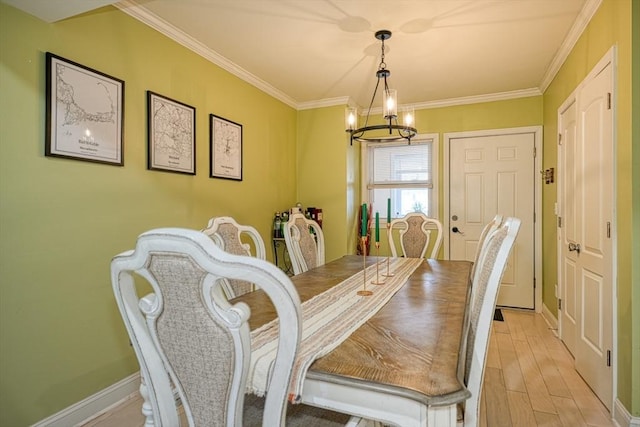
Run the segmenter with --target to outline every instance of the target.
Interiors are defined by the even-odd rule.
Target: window
[[[372,212],[379,212],[382,219],[386,220],[387,210],[387,199],[391,199],[391,219],[401,217],[411,212],[421,212],[433,218],[438,216],[437,201],[437,160],[438,134],[433,134],[419,136],[412,140],[410,145],[405,142],[383,143],[362,143],[362,150],[363,168],[362,166],[363,197],[364,201],[372,205]]]

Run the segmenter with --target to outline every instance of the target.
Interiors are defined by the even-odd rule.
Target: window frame
[[[431,202],[434,208],[430,211],[434,218],[440,220],[439,179],[439,133],[429,133],[427,134],[417,134],[411,141],[411,145],[418,144],[431,144],[431,165],[432,177]],[[370,204],[372,197],[372,193],[376,188],[368,188],[371,184],[370,173],[372,169],[373,155],[372,157],[370,147],[381,147],[404,146],[408,145],[406,141],[382,142],[361,142],[361,173],[360,177],[361,183],[361,193],[362,203]],[[403,184],[392,183],[377,187],[379,188],[386,187],[395,189],[402,188]],[[380,215],[380,223],[386,225],[386,211],[384,215]]]

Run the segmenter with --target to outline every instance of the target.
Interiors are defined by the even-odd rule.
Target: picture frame
[[[124,156],[123,152],[124,142],[123,124],[124,118],[124,97],[125,81],[46,51],[46,83],[45,156],[124,166]]]
[[[196,108],[186,104],[151,91],[147,91],[147,140],[148,144],[147,169],[194,175],[196,174]]]
[[[234,180],[239,181],[243,181],[243,126],[240,124],[210,113],[210,177]]]

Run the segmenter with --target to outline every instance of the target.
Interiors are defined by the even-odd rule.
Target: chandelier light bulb
[[[397,91],[394,89],[388,89],[384,92],[383,115],[385,119],[396,118],[397,116]]]
[[[414,109],[411,107],[405,107],[403,113],[403,125],[406,127],[410,127],[414,126],[415,122]]]
[[[357,108],[353,107],[348,107],[345,112],[345,127],[346,131],[352,131],[356,129],[357,127],[357,117],[358,115]]]
[[[380,30],[375,33],[375,38],[381,42],[381,59],[376,73],[377,82],[367,111],[366,118],[363,114],[364,125],[358,128],[358,114],[356,108],[348,106],[345,110],[345,129],[348,134],[352,146],[354,141],[369,143],[377,142],[382,143],[405,140],[410,145],[412,139],[417,133],[414,123],[415,118],[412,107],[408,110],[402,107],[402,124],[399,124],[397,91],[389,88],[388,81],[390,70],[386,67],[385,56],[385,40],[391,39],[391,30]],[[369,116],[372,110],[372,106],[377,94],[378,87],[382,88],[383,101],[382,106],[382,114],[386,124],[369,124]],[[389,131],[386,135],[380,135],[383,130]]]

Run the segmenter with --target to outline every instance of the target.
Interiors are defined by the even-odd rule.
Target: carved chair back
[[[487,237],[501,225],[503,220],[503,215],[497,214],[490,222],[486,224],[481,233],[479,237],[477,246],[475,254],[474,263],[472,267],[471,274],[473,281],[476,281],[475,276],[480,255],[481,252]]]
[[[399,241],[401,251],[400,255],[405,257],[414,258],[424,258],[429,247],[431,247],[430,258],[436,258],[441,246],[443,238],[443,228],[441,223],[437,219],[429,217],[419,212],[412,212],[403,217],[392,220],[387,232],[389,243],[393,257],[398,257],[397,241]]]
[[[470,302],[467,320],[465,326],[466,340],[465,347],[465,383],[472,396],[464,402],[464,426],[478,426],[481,393],[485,368],[488,346],[499,287],[506,267],[508,258],[513,246],[520,227],[520,219],[510,217],[505,220],[503,224],[487,235],[480,254],[475,278],[471,288]]]
[[[285,225],[285,243],[291,259],[294,272],[295,275],[325,264],[325,257],[324,238],[322,230],[317,222],[307,218],[301,213],[295,213],[290,215],[289,219]]]
[[[142,382],[141,393],[144,399],[143,412],[147,417],[146,425],[169,426],[180,425],[174,390],[181,402],[189,425],[243,427],[243,406],[250,355],[249,308],[245,303],[230,304],[221,289],[221,278],[245,280],[258,284],[274,304],[284,334],[279,335],[277,355],[267,392],[262,423],[264,427],[283,426],[290,374],[300,341],[301,320],[300,301],[293,284],[281,270],[266,261],[251,257],[233,255],[223,251],[206,235],[194,230],[166,228],[152,230],[139,236],[135,249],[115,256],[111,263],[111,279],[116,300],[140,366]],[[143,278],[153,291],[140,298],[136,283],[141,281],[135,277]]]
[[[264,242],[261,236],[254,227],[237,223],[234,218],[226,216],[214,217],[210,219],[206,228],[201,231],[210,236],[217,245],[227,252],[237,255],[255,256],[260,259],[266,259],[266,252]],[[254,286],[251,282],[236,280],[229,280],[225,279],[223,282],[223,288],[226,295],[230,299],[255,290]],[[251,245],[242,240],[242,236],[248,236],[253,243],[255,254],[251,253]]]

